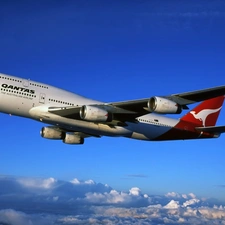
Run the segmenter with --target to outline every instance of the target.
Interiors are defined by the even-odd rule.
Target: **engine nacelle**
[[[112,120],[112,114],[105,110],[96,106],[94,106],[84,105],[80,110],[80,115],[81,119],[88,121],[97,122],[111,122]]]
[[[58,140],[63,139],[65,135],[65,133],[59,130],[53,129],[55,128],[47,127],[43,127],[40,132],[41,136],[44,138]]]
[[[79,136],[74,134],[66,133],[64,140],[63,138],[63,143],[70,144],[83,144],[84,142],[84,138],[83,138]]]
[[[177,103],[167,99],[160,97],[152,97],[148,102],[148,107],[151,112],[159,113],[164,114],[180,114],[182,111],[182,107],[178,104]]]

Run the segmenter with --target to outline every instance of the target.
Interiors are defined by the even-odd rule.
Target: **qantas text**
[[[30,93],[31,94],[35,94],[35,90],[28,89],[21,87],[10,85],[6,84],[2,84],[2,87],[6,89],[10,89],[22,92]]]

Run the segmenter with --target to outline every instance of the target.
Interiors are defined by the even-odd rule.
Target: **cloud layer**
[[[150,195],[144,193],[137,187],[133,187],[126,192],[119,191],[112,188],[106,184],[97,183],[92,180],[82,181],[75,178],[69,182],[57,180],[54,178],[40,179],[42,178],[24,178],[0,177],[0,224],[21,225],[36,225],[40,224],[44,225],[59,224],[137,224],[206,224],[225,224],[225,204],[216,205],[208,200],[203,200],[198,198],[193,193],[185,194],[180,194],[173,191],[162,196]]]

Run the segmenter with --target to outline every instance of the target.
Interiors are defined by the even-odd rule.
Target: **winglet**
[[[218,97],[206,100],[201,103],[196,107],[180,119],[184,121],[190,122],[197,125],[198,126],[206,127],[209,126],[215,126],[217,120],[223,104],[224,100],[224,96],[220,96]]]

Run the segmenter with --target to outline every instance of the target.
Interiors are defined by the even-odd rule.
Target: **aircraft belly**
[[[79,120],[69,119],[61,117],[58,120],[57,118],[57,122],[53,121],[54,123],[54,125],[56,125],[65,129],[73,131],[77,131],[81,132],[95,135],[100,136],[127,136],[131,134],[131,132],[127,130],[122,127],[111,127],[107,125],[103,124],[98,124],[96,123]]]
[[[131,138],[145,140],[150,140],[154,139],[170,130],[172,128],[167,126],[162,126],[147,124],[142,123],[140,124],[134,124],[130,125],[130,129],[133,131],[132,134]]]
[[[99,133],[100,131],[101,135],[110,136],[130,136],[132,133],[133,132],[129,130],[125,127],[117,126],[111,126],[104,124],[100,124],[98,125],[99,127]]]

